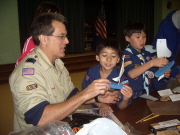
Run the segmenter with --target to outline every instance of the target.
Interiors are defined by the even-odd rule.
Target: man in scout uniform
[[[147,52],[144,48],[146,41],[146,29],[145,25],[141,22],[136,21],[132,21],[127,24],[124,29],[125,40],[129,43],[128,47],[125,50],[122,55],[125,55],[124,61],[124,65],[125,69],[124,73],[128,78],[130,85],[130,86],[133,90],[133,98],[136,98],[144,94],[148,95],[150,91],[156,90],[158,89],[153,86],[158,85],[160,89],[165,89],[167,85],[167,83],[163,82],[162,83],[158,81],[158,79],[154,77],[154,72],[156,72],[159,68],[157,67],[162,67],[168,64],[168,60],[164,58],[161,58],[153,59],[151,53]],[[170,73],[170,69],[169,71],[165,73],[165,77],[169,77]]]
[[[106,94],[108,89],[110,89],[109,85],[110,81],[106,79],[102,79],[96,80],[91,84],[84,90],[76,94],[74,94],[78,91],[74,86],[68,72],[60,58],[65,56],[65,47],[69,42],[67,38],[67,33],[65,25],[64,26],[65,19],[63,16],[57,13],[46,13],[39,16],[31,28],[32,33],[31,34],[33,39],[36,46],[33,52],[26,56],[18,65],[14,70],[10,77],[10,85],[13,97],[15,110],[14,113],[14,130],[18,130],[33,126],[34,125],[42,125],[51,121],[62,120],[76,110],[79,106],[87,101],[91,103],[95,102],[94,97],[102,94]],[[119,97],[115,96],[107,96],[108,100],[102,97],[99,98],[99,102],[116,103]]]

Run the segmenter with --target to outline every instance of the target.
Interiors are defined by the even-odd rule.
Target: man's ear
[[[100,56],[96,55],[96,60],[99,61],[99,57]]]
[[[128,43],[129,41],[129,37],[127,36],[125,36],[125,39]]]
[[[43,35],[39,35],[38,37],[40,41],[40,44],[46,45],[47,43],[47,36]]]

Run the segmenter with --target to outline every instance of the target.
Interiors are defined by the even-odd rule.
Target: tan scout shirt
[[[18,130],[32,126],[34,126],[30,124],[26,124],[24,120],[24,114],[29,110],[40,103],[44,101],[48,101],[51,104],[59,103],[65,101],[67,97],[74,88],[74,86],[69,75],[69,73],[65,67],[64,68],[64,64],[60,59],[56,59],[54,67],[47,57],[39,47],[35,47],[35,51],[31,53],[23,59],[15,69],[11,75],[10,78],[10,85],[13,97],[15,110],[14,113],[14,130]],[[27,58],[32,58],[36,60],[33,64],[33,62],[26,62]],[[22,71],[24,68],[28,68],[24,72]]]

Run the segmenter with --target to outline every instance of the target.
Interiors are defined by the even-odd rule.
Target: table
[[[160,116],[142,123],[141,122],[136,124],[136,122],[145,117],[151,114],[152,113],[149,108],[146,102],[147,99],[144,99],[139,97],[135,99],[134,98],[132,104],[128,106],[128,107],[123,110],[121,110],[116,106],[118,105],[113,105],[111,106],[114,112],[113,112],[114,114],[119,120],[122,124],[125,124],[127,122],[135,129],[140,132],[141,132],[140,135],[145,135],[150,134],[149,129],[149,125],[153,123],[169,120],[176,119],[180,120],[180,115],[160,115]],[[155,97],[160,98],[160,97],[157,92],[153,92],[149,94]]]

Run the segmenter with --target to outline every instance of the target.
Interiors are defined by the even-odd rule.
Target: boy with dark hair
[[[136,21],[132,21],[127,24],[124,29],[125,40],[130,44],[128,46],[123,53],[124,56],[125,54],[124,65],[125,69],[124,73],[128,78],[130,85],[130,86],[133,90],[133,98],[136,98],[146,93],[148,95],[150,91],[159,90],[165,89],[167,87],[167,83],[163,81],[158,81],[158,79],[154,77],[154,73],[160,68],[157,67],[163,67],[168,64],[168,60],[164,58],[159,58],[153,59],[151,53],[147,52],[144,48],[146,41],[146,27],[142,22]],[[167,79],[170,75],[170,70],[169,70],[164,74]],[[158,86],[158,90],[157,88],[156,86]]]
[[[120,61],[121,51],[119,43],[115,39],[111,38],[104,38],[106,39],[102,39],[100,43],[97,45],[96,50],[96,60],[100,62],[100,64],[98,65],[96,65],[90,68],[87,72],[82,83],[82,89],[84,89],[95,80],[101,78],[106,78],[112,82],[113,82],[112,78],[119,76],[120,69],[116,66],[119,61]],[[132,90],[129,86],[125,86],[120,90],[121,96],[120,101],[117,103],[119,108],[122,109],[126,108],[132,95]],[[100,109],[100,114],[105,117],[111,112],[113,111],[109,105],[108,104],[100,103],[97,102],[93,104],[97,105],[92,107],[99,107]],[[122,77],[121,81],[124,81],[127,85],[128,81],[126,78]],[[116,91],[112,92],[108,92],[111,94],[118,94],[119,96],[119,91]]]

